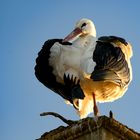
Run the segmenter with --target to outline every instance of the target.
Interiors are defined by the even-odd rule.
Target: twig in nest
[[[71,125],[75,123],[76,123],[76,121],[68,120],[64,118],[64,117],[57,113],[53,112],[44,112],[40,114],[40,116],[44,116],[51,115],[60,119],[65,123],[69,125]]]
[[[112,120],[114,118],[113,113],[110,109],[109,116]]]

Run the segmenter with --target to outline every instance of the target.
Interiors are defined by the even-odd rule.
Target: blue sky
[[[45,87],[37,80],[34,74],[35,59],[44,42],[48,39],[55,38],[63,38],[72,30],[76,21],[82,18],[89,18],[94,21],[97,31],[97,36],[108,35],[114,35],[123,37],[131,43],[133,47],[134,55],[132,59],[133,73],[133,80],[126,94],[120,99],[111,103],[98,104],[99,106],[101,115],[108,115],[109,110],[113,111],[116,119],[127,126],[140,132],[140,108],[139,94],[140,86],[140,56],[140,51],[139,47],[140,43],[140,17],[139,15],[140,11],[139,4],[140,6],[140,1],[136,0],[110,0],[106,1],[96,0],[83,0],[79,1],[73,0],[68,1],[64,0],[59,1],[49,0],[1,0],[0,3],[0,134],[0,139],[5,140],[9,139],[14,140],[29,140],[39,138],[44,132],[49,131],[61,125],[66,125],[62,122],[54,117],[40,117],[39,114],[45,111],[53,111],[59,113],[69,119],[76,120],[80,118],[76,114],[74,108],[65,104],[62,98]]]

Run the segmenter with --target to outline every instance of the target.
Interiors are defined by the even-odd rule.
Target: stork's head
[[[84,18],[82,19],[76,23],[76,26],[74,30],[66,37],[65,38],[63,41],[64,42],[68,42],[72,40],[73,40],[78,37],[82,37],[88,35],[90,35],[96,37],[96,30],[94,24],[91,20]]]

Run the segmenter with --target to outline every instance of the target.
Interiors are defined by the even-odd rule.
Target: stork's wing
[[[127,45],[128,44],[125,39],[119,37],[113,36],[103,36],[97,39],[99,40],[97,41],[104,42],[112,43],[110,42],[114,43],[119,42],[125,45]]]
[[[93,61],[97,62],[94,70],[91,75],[91,78],[95,81],[109,81],[114,82],[122,86],[126,86],[129,83],[130,79],[130,69],[126,60],[124,52],[122,51],[122,47],[123,45],[127,46],[128,44],[125,40],[119,37],[111,36],[108,37],[107,36],[101,37],[100,37],[97,42],[97,44],[95,50],[93,54]],[[120,46],[117,45],[119,44]]]
[[[62,84],[57,82],[56,79],[55,75],[53,73],[53,69],[49,64],[50,50],[52,46],[53,46],[55,42],[58,42],[64,45],[70,45],[70,43],[62,43],[62,39],[51,39],[53,40],[49,40],[45,42],[42,48],[38,54],[38,56],[36,60],[35,73],[36,76],[39,81],[47,87],[64,98],[65,99],[70,100],[70,95],[68,95],[66,91],[67,87]]]

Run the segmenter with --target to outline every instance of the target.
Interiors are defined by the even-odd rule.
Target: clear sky
[[[59,113],[69,119],[76,120],[80,118],[76,114],[74,108],[65,104],[63,99],[58,95],[54,93],[41,84],[36,78],[34,74],[35,59],[44,42],[48,39],[55,38],[63,38],[72,30],[76,21],[82,18],[89,18],[94,21],[97,31],[97,36],[108,35],[114,35],[122,37],[132,43],[134,54],[132,59],[133,73],[133,80],[126,94],[120,99],[111,103],[98,104],[99,106],[101,115],[108,115],[109,110],[113,111],[116,119],[127,126],[140,132],[140,73],[140,14],[140,0],[108,0],[104,1],[98,0],[34,0],[0,0],[0,140],[33,140],[40,137],[44,132],[49,131],[61,125],[65,125],[63,122],[56,118],[48,116],[47,118],[38,116],[40,113],[46,111],[53,111]]]

